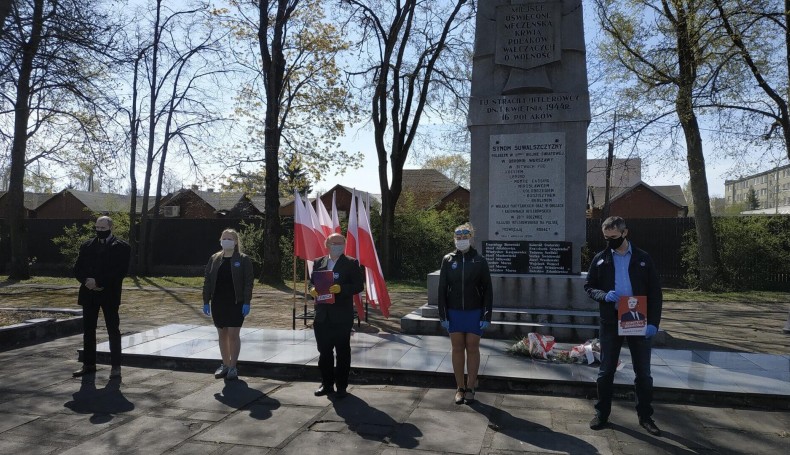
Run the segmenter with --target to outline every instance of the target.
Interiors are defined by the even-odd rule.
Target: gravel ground
[[[790,335],[782,332],[790,310],[790,294],[778,294],[781,302],[685,302],[665,301],[661,326],[670,336],[666,347],[678,349],[694,349],[720,351],[737,351],[782,354],[790,354]],[[201,291],[193,287],[171,287],[142,286],[124,288],[121,310],[122,332],[125,320],[138,330],[172,323],[211,324],[210,318],[203,315]],[[304,300],[289,289],[278,289],[256,284],[251,313],[245,321],[245,326],[290,329],[292,325],[292,312],[295,307],[298,313],[304,310]],[[0,287],[0,306],[16,308],[50,308],[57,307],[76,308],[77,286],[59,286],[17,284]],[[384,318],[379,311],[371,308],[368,324],[363,323],[358,331],[400,333],[400,318],[427,302],[425,290],[391,292],[390,318]],[[297,319],[296,329],[310,329],[310,324]],[[789,297],[782,301],[784,295]]]

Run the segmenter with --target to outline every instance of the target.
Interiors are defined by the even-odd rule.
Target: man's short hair
[[[616,229],[621,232],[622,232],[627,228],[625,220],[621,217],[617,216],[611,216],[603,221],[602,226],[602,230],[609,230]]]
[[[112,229],[113,225],[113,222],[111,218],[110,217],[105,215],[106,216],[100,216],[96,221],[106,220],[110,229]]]

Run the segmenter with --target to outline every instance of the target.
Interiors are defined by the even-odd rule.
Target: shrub
[[[454,249],[452,230],[457,226],[467,220],[462,209],[455,205],[451,205],[441,211],[433,209],[423,209],[416,206],[413,196],[409,193],[405,193],[399,200],[394,222],[394,244],[395,260],[393,264],[393,273],[397,278],[410,280],[425,281],[428,273],[435,271],[440,267],[442,257]],[[481,245],[476,243],[475,248],[480,249]]]
[[[717,283],[717,288],[733,290],[775,290],[778,286],[777,278],[790,275],[790,217],[782,216],[738,216],[714,218],[714,226],[720,262],[720,278]],[[683,254],[682,259],[687,271],[685,279],[690,288],[699,286],[698,254],[696,231],[692,230],[686,233],[683,244]]]
[[[81,225],[75,223],[70,226],[65,227],[63,235],[53,238],[52,241],[58,248],[66,263],[71,264],[75,263],[78,255],[80,246],[86,241],[95,236],[95,219],[103,215],[99,213],[93,213],[94,219],[86,222]],[[122,239],[128,242],[129,236],[129,212],[115,212],[108,215],[113,220],[112,234],[117,237]]]

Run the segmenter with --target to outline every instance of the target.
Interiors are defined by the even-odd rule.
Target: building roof
[[[49,199],[55,194],[51,193],[44,193],[28,192],[24,192],[24,197],[23,205],[26,210],[32,211],[38,208],[42,204]],[[0,191],[0,199],[2,199],[8,191]]]
[[[760,177],[766,175],[771,175],[786,169],[790,169],[790,164],[780,166],[764,171],[758,173],[752,174],[734,179],[725,179],[725,186],[749,180],[756,177]]]
[[[443,195],[447,194],[455,189],[459,185],[439,171],[435,169],[403,169],[402,186],[404,191],[426,191]]]
[[[611,203],[631,191],[638,186],[641,185],[667,200],[678,207],[687,207],[688,205],[684,194],[680,185],[651,186],[644,182],[640,181],[634,185],[626,187],[610,187],[610,203]],[[592,186],[588,188],[591,205],[595,207],[602,207],[605,199],[605,187],[596,187]]]
[[[179,191],[192,191],[212,207],[216,211],[231,211],[246,195],[242,192],[219,192],[195,190],[188,189]]]

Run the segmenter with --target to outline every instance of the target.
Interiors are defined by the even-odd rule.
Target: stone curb
[[[83,326],[82,309],[42,308],[0,308],[4,311],[24,311],[53,313],[53,316],[66,314],[71,316],[62,319],[57,317],[32,319],[16,324],[0,328],[0,350],[8,350],[24,344],[32,344],[50,340],[56,338],[74,335],[82,332]]]

